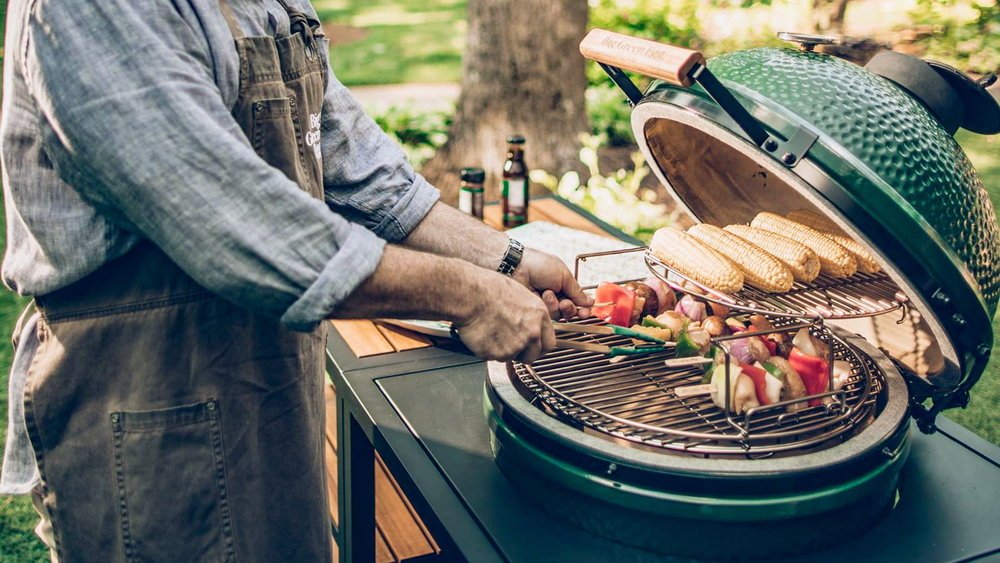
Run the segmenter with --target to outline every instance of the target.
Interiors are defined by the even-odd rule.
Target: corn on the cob
[[[751,226],[770,231],[801,242],[817,253],[820,261],[821,272],[835,278],[849,277],[857,271],[857,264],[855,258],[843,247],[818,231],[776,214],[767,212],[760,212],[751,223]]]
[[[878,273],[881,268],[874,256],[864,245],[847,235],[836,224],[825,217],[810,210],[800,209],[790,213],[785,217],[819,231],[842,246],[852,254],[857,262],[858,270],[865,273]]]
[[[658,258],[666,264],[692,279],[709,287],[727,293],[737,292],[743,288],[743,275],[737,266],[721,255],[681,230],[670,227],[663,227],[655,232],[650,244],[650,251]]]
[[[688,234],[724,256],[737,265],[744,275],[744,281],[762,290],[770,292],[784,292],[790,290],[795,280],[789,267],[770,254],[753,244],[714,225],[698,224],[688,228]]]
[[[817,254],[802,243],[774,233],[745,225],[728,225],[724,230],[742,238],[764,250],[777,258],[789,267],[795,280],[806,283],[812,282],[820,273],[820,262]]]
[[[798,209],[787,214],[786,218],[822,232],[828,232],[840,234],[845,234],[839,226],[828,218],[819,213],[806,209]]]

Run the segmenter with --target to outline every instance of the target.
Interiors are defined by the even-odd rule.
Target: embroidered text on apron
[[[36,299],[42,317],[38,325],[39,348],[29,371],[25,399],[25,417],[43,481],[40,496],[53,525],[59,561],[316,561],[330,558],[331,536],[323,461],[325,325],[310,333],[296,332],[214,296],[189,277],[153,244],[146,242],[77,283]],[[240,58],[239,98],[232,113],[260,156],[315,197],[322,197],[322,176],[319,152],[319,121],[326,79],[318,24],[281,1],[293,24],[288,38],[245,37],[224,0],[221,9],[232,30]]]

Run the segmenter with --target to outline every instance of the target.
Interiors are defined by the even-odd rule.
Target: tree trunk
[[[585,33],[588,15],[588,0],[468,0],[468,39],[463,61],[462,89],[448,141],[422,169],[422,173],[441,190],[444,201],[455,203],[459,169],[469,166],[480,166],[487,171],[486,200],[498,199],[498,184],[505,156],[505,139],[509,134],[520,133],[526,136],[526,161],[531,169],[544,169],[557,176],[569,170],[582,170],[578,159],[579,135],[589,130],[584,98],[586,87],[584,61],[577,48]]]
[[[813,0],[812,7],[814,26],[815,31],[820,32],[831,32],[842,35],[847,6],[850,0]]]

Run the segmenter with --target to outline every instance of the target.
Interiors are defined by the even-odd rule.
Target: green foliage
[[[375,112],[373,118],[383,131],[400,144],[412,164],[417,167],[431,157],[438,148],[444,144],[447,139],[447,133],[452,120],[452,112],[441,111],[421,112],[393,106],[382,112]]]
[[[657,228],[673,224],[677,218],[677,212],[669,212],[666,205],[655,203],[655,192],[641,188],[641,181],[651,173],[639,151],[632,154],[632,170],[621,169],[608,176],[602,175],[598,165],[598,150],[606,140],[601,136],[585,136],[581,138],[583,146],[580,151],[580,160],[588,169],[591,178],[583,185],[577,172],[568,172],[559,179],[541,170],[531,171],[531,180],[544,186],[561,197],[579,206],[626,233],[647,242]]]
[[[587,89],[586,96],[586,107],[593,134],[605,137],[609,146],[623,146],[635,144],[635,140],[632,132],[630,117],[631,111],[623,92],[608,80],[605,80],[603,84],[592,86]]]
[[[458,82],[461,77],[461,54],[465,44],[466,22],[466,0],[368,0],[364,2],[352,2],[344,0],[312,0],[331,41],[330,58],[334,74],[348,86],[416,82]]]
[[[958,0],[919,0],[917,9],[911,13],[914,23],[934,26],[934,34],[918,41],[926,47],[925,58],[935,59],[952,65],[964,71],[976,74],[1000,73],[1000,0],[985,0],[973,1],[970,6],[976,17],[959,19],[955,14]],[[967,5],[968,1],[960,4]]]

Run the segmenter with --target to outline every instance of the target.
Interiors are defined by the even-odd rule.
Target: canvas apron
[[[38,325],[39,348],[28,374],[24,415],[43,481],[36,494],[52,522],[56,553],[61,561],[328,561],[332,542],[324,467],[324,372],[325,326],[308,333],[290,331],[274,319],[261,317],[213,295],[188,276],[153,244],[144,243],[73,285],[36,299],[42,317]],[[239,98],[232,112],[259,155],[315,197],[322,197],[322,174],[318,147],[319,121],[326,79],[318,23],[285,5],[293,24],[289,38],[245,37],[224,1],[221,8],[232,30],[240,58]]]

